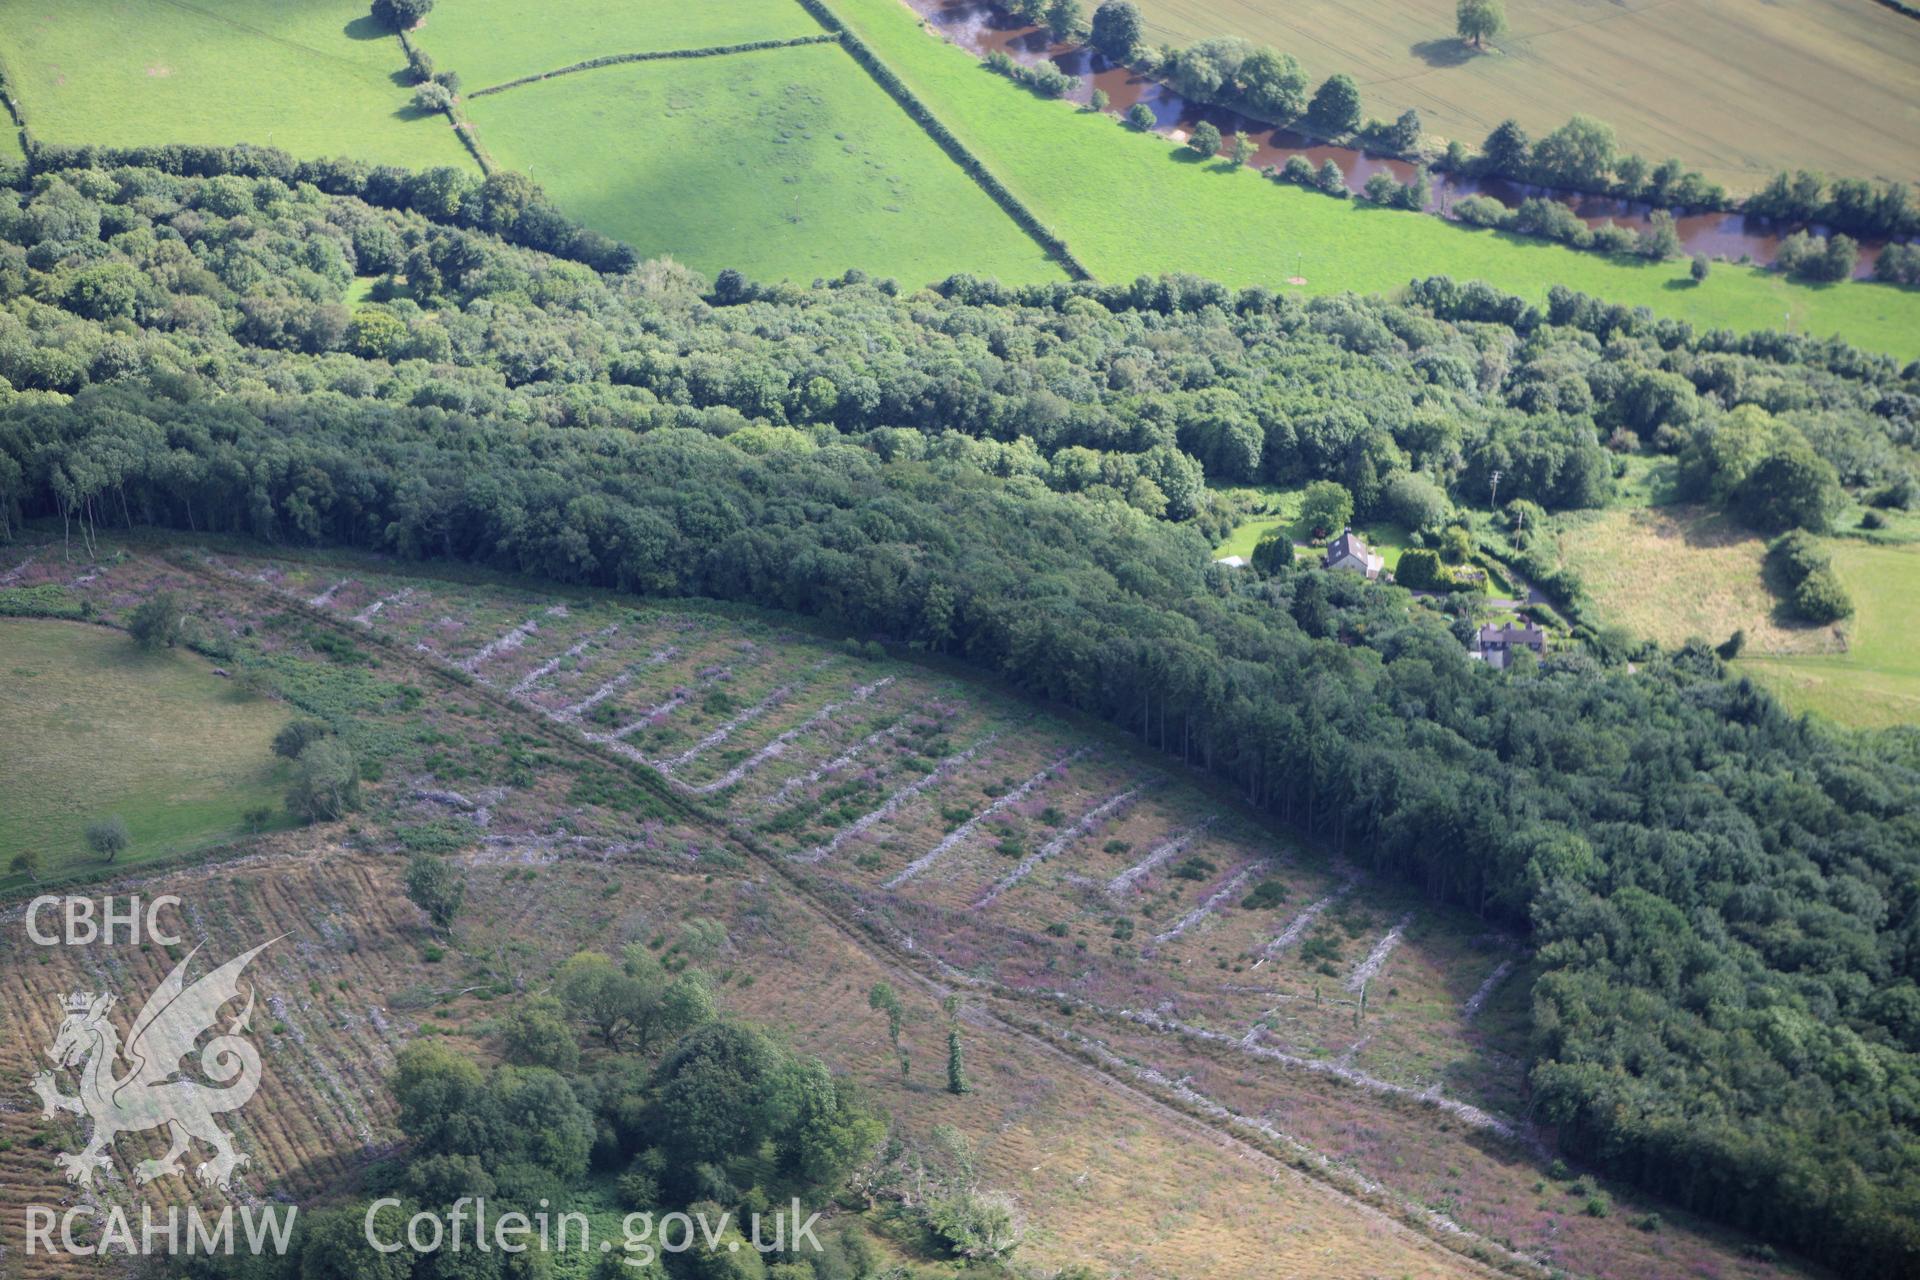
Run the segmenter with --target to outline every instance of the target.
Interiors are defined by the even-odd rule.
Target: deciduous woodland
[[[1824,1257],[1850,1274],[1912,1274],[1920,1244],[1920,733],[1855,735],[1791,716],[1703,645],[1616,655],[1602,642],[1496,672],[1466,659],[1467,618],[1411,603],[1405,590],[1303,566],[1232,574],[1207,563],[1223,513],[1209,482],[1337,480],[1363,517],[1406,498],[1402,475],[1475,500],[1490,491],[1547,509],[1602,504],[1616,483],[1616,449],[1672,454],[1702,498],[1767,531],[1821,527],[1841,495],[1908,487],[1920,371],[1827,342],[1706,332],[1560,292],[1546,312],[1477,286],[1418,280],[1396,301],[1338,296],[1306,302],[1179,277],[1010,290],[964,277],[913,291],[853,277],[805,288],[702,279],[664,262],[614,276],[508,244],[444,208],[441,222],[278,179],[72,168],[0,197],[0,514],[58,531],[74,558],[105,528],[138,524],[471,563],[567,583],[733,600],[813,615],[857,637],[946,653],[1133,733],[1174,760],[1209,772],[1352,863],[1530,934],[1544,969],[1533,990],[1532,1111],[1566,1149],[1688,1207]],[[372,278],[370,300],[351,311],[342,300],[355,277]],[[488,1097],[533,1087],[501,1077]]]

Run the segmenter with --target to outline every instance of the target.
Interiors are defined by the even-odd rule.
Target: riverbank
[[[827,0],[828,6],[898,74],[955,135],[1103,280],[1185,270],[1236,286],[1255,285],[1313,293],[1392,292],[1416,276],[1440,273],[1478,280],[1541,302],[1554,284],[1691,322],[1699,328],[1778,329],[1842,338],[1864,348],[1909,358],[1920,354],[1920,292],[1877,284],[1805,285],[1754,268],[1724,267],[1698,285],[1687,278],[1687,263],[1628,261],[1498,232],[1468,229],[1429,216],[1374,208],[1276,184],[1256,173],[1208,161],[1158,135],[1135,133],[1109,117],[1039,98],[985,69],[975,57],[934,34],[901,0]]]

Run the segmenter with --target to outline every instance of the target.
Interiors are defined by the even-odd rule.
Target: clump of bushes
[[[1079,78],[1065,73],[1051,62],[1045,61],[1029,65],[1022,65],[1002,51],[994,51],[984,61],[988,69],[1027,87],[1042,97],[1061,98],[1077,89],[1080,84]]]
[[[1767,566],[1794,615],[1805,621],[1817,624],[1831,623],[1852,615],[1855,606],[1832,568],[1830,557],[1812,536],[1801,530],[1793,530],[1774,540],[1768,548]]]
[[[1858,260],[1858,244],[1850,237],[1840,232],[1824,239],[1800,230],[1787,237],[1781,244],[1773,264],[1777,271],[1815,281],[1842,281],[1851,278]]]
[[[1268,176],[1275,180],[1343,199],[1349,194],[1344,175],[1333,161],[1327,161],[1316,171],[1309,160],[1299,154],[1289,158],[1286,164],[1278,170],[1268,170]]]

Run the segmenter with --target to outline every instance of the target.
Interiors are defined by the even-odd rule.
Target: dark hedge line
[[[1072,279],[1093,280],[1093,273],[1078,260],[1064,239],[1046,227],[1018,197],[1000,182],[888,66],[820,0],[798,0],[828,30],[839,33],[844,47],[931,137],[1012,217],[1014,221],[1065,267]]]
[[[697,48],[607,55],[475,90],[468,94],[469,98],[493,94],[560,76],[607,66],[644,61],[699,58],[820,44],[842,42],[842,34],[828,32],[785,39],[774,39]]]

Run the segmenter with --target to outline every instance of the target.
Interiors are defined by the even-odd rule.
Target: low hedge
[[[473,91],[468,98],[493,94],[556,77],[602,67],[644,61],[699,58],[820,44],[842,42],[842,33],[827,32],[784,39],[771,39],[735,44],[686,49],[606,55],[544,72],[526,76]]]
[[[884,62],[820,0],[798,0],[801,5],[824,26],[840,35],[848,52],[1010,217],[1066,269],[1074,280],[1093,280],[1093,274],[1078,260],[1064,240],[1052,231],[980,161]]]

